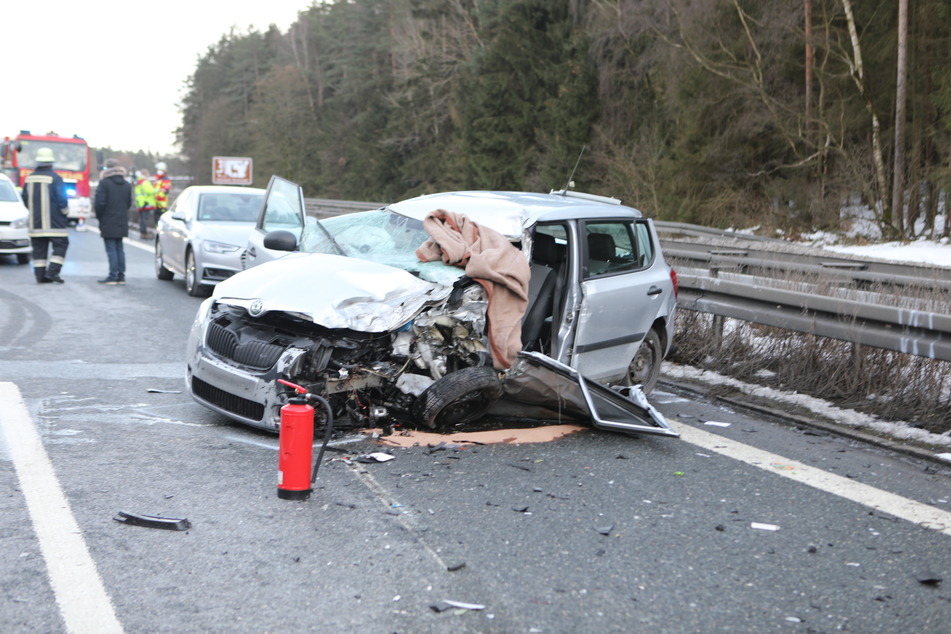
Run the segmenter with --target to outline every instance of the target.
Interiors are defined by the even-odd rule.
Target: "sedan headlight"
[[[24,229],[28,227],[28,216],[23,216],[23,217],[13,220],[10,225],[12,229]]]
[[[211,241],[205,241],[203,244],[203,249],[205,252],[221,254],[233,253],[239,250],[239,246],[223,243]]]

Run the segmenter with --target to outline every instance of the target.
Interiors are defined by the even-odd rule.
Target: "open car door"
[[[640,433],[679,437],[678,433],[671,428],[664,417],[647,400],[638,386],[613,389],[583,376],[572,368],[540,353],[522,351],[503,377],[503,395],[490,412],[554,420],[588,421],[598,429],[634,434]]]
[[[302,189],[299,185],[276,175],[272,175],[267,188],[257,222],[249,237],[247,249],[243,261],[245,269],[286,255],[287,251],[267,249],[264,245],[264,238],[270,231],[283,230],[291,232],[299,243],[305,223],[305,209]]]

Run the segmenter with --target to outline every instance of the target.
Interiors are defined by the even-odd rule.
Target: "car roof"
[[[524,231],[537,223],[573,219],[614,218],[640,218],[644,215],[634,208],[621,205],[618,199],[575,192],[556,191],[548,194],[525,192],[499,191],[459,191],[424,195],[388,205],[387,209],[406,216],[423,220],[430,212],[440,209],[465,215],[477,224],[489,227],[512,239],[518,239]]]

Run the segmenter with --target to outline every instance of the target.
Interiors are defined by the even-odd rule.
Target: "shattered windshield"
[[[375,262],[406,270],[426,280],[440,284],[450,285],[463,274],[462,269],[439,262],[421,262],[416,255],[416,251],[429,237],[421,221],[383,209],[337,216],[306,225],[301,239],[300,252],[342,255]]]

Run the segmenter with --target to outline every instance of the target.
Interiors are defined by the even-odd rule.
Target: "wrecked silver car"
[[[663,357],[671,347],[676,301],[676,275],[664,260],[651,220],[615,199],[564,191],[549,194],[506,192],[454,192],[417,197],[378,209],[307,222],[300,194],[284,196],[292,182],[269,189],[258,224],[257,256],[293,252],[258,264],[216,285],[213,296],[202,303],[190,334],[187,351],[187,388],[197,402],[243,423],[275,432],[280,426],[280,409],[293,394],[276,380],[282,379],[304,386],[329,401],[335,418],[347,417],[355,426],[397,423],[444,429],[489,415],[552,421],[584,421],[605,429],[677,436],[644,397],[656,383]]]

